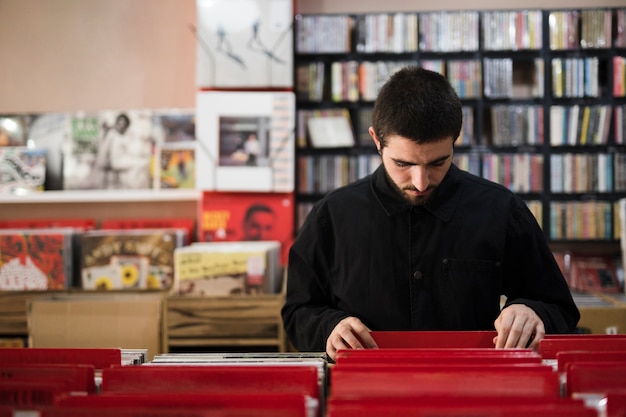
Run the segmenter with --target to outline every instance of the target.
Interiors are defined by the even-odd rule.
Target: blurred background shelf
[[[81,203],[112,202],[143,202],[172,201],[195,201],[199,200],[201,194],[201,190],[186,190],[182,189],[168,190],[106,190],[46,191],[33,193],[29,193],[24,195],[0,195],[0,204],[22,204],[26,203],[33,204],[60,203]]]

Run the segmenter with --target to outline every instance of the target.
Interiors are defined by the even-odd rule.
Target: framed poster
[[[198,88],[251,88],[290,88],[293,84],[293,35],[292,31],[293,19],[293,0],[197,0],[197,55],[196,79]]]
[[[232,92],[202,91],[197,93],[197,103],[196,134],[197,138],[196,161],[196,188],[204,190],[229,191],[288,192],[294,191],[295,159],[295,95],[291,92]]]

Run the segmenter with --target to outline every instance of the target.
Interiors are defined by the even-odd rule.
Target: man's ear
[[[374,130],[373,127],[370,126],[368,130],[369,133],[375,143],[377,150],[377,151],[380,156],[381,152],[381,145],[379,139],[378,139]]]

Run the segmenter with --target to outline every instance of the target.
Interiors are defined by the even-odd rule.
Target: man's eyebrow
[[[451,155],[452,154],[447,154],[433,160],[428,163],[430,165],[439,163],[444,161],[448,159]]]
[[[451,154],[447,154],[439,157],[433,160],[426,163],[426,165],[433,165],[444,161],[450,158]],[[408,161],[398,158],[391,157],[392,161],[411,165],[419,165],[413,162],[409,161]]]

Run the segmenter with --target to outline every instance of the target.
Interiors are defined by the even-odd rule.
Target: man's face
[[[275,217],[273,213],[260,211],[252,214],[244,226],[245,240],[272,240],[272,233],[274,229]]]
[[[120,134],[124,134],[128,127],[128,123],[126,119],[123,117],[118,117],[115,124],[115,128]]]
[[[379,141],[373,135],[375,142],[381,153],[382,160],[389,180],[400,194],[413,205],[423,205],[429,200],[433,192],[443,179],[452,163],[453,151],[453,138],[448,138],[433,143],[419,144],[400,136],[390,136],[387,140],[387,145],[381,149]]]

